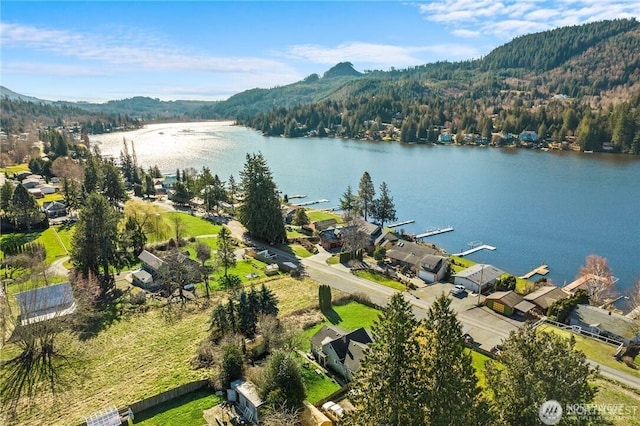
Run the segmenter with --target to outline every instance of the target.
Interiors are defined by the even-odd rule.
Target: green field
[[[216,235],[221,231],[222,226],[210,222],[200,217],[191,215],[191,214],[180,212],[167,212],[162,214],[169,226],[170,230],[169,238],[175,235],[175,227],[174,222],[175,218],[179,218],[184,227],[183,238],[187,238],[193,236]]]
[[[321,220],[334,219],[339,223],[342,223],[342,217],[338,214],[331,212],[321,210],[307,209],[307,215],[310,221],[310,222],[321,221]]]
[[[215,395],[208,390],[200,390],[188,394],[137,414],[133,423],[142,426],[171,426],[194,425],[204,424],[203,411],[221,402],[222,398]]]
[[[614,357],[616,348],[613,346],[600,341],[583,336],[575,334],[548,324],[544,324],[535,329],[539,332],[550,332],[565,338],[574,337],[576,342],[575,348],[585,353],[588,358],[599,363],[640,378],[640,370],[630,368],[622,362],[618,362]]]

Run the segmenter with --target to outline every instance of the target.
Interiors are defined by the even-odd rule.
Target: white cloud
[[[0,41],[4,49],[29,49],[52,54],[60,57],[75,58],[85,61],[85,66],[92,66],[101,71],[106,65],[114,69],[124,67],[131,72],[131,67],[143,71],[195,71],[225,73],[257,73],[266,72],[286,74],[293,72],[290,67],[280,62],[256,57],[221,57],[200,52],[189,52],[183,47],[179,48],[170,46],[162,40],[140,33],[127,33],[120,30],[117,35],[88,34],[76,33],[64,30],[54,30],[32,26],[7,23],[0,23]]]
[[[501,37],[507,40],[517,35],[564,26],[581,24],[601,20],[640,17],[640,2],[624,0],[564,0],[560,1],[542,0],[506,0],[495,2],[488,0],[436,0],[417,6],[425,20],[442,24],[451,29],[451,34],[463,37],[467,35],[478,34]]]
[[[474,38],[480,36],[480,32],[471,30],[463,29],[458,29],[451,31],[452,34],[459,37],[466,38]]]

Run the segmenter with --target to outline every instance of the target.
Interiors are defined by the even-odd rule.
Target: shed
[[[239,379],[232,382],[231,385],[232,390],[236,392],[237,396],[236,404],[245,419],[251,422],[260,423],[260,409],[264,404],[260,397],[254,384],[248,381],[241,379]]]
[[[133,272],[132,273],[133,284],[139,286],[143,288],[149,288],[153,286],[153,278],[151,274],[143,269],[140,269]]]
[[[71,285],[69,282],[58,284],[34,289],[14,294],[20,308],[20,323],[24,325],[35,323],[70,314],[75,311],[76,305]]]

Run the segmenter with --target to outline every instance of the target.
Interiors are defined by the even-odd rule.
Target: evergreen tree
[[[261,397],[273,410],[283,406],[290,409],[301,409],[306,395],[306,391],[303,383],[299,364],[292,355],[280,350],[278,350],[270,355],[263,371],[262,382],[259,392]]]
[[[351,400],[356,408],[355,412],[350,414],[349,424],[367,426],[377,424],[393,425],[422,426],[421,410],[417,400],[416,365],[418,365],[418,351],[415,333],[417,322],[409,304],[400,293],[395,293],[372,328],[373,342],[369,347],[359,370],[354,377]]]
[[[10,207],[12,198],[14,191],[14,186],[9,180],[5,180],[3,184],[0,188],[0,210],[8,212]]]
[[[85,194],[89,194],[99,189],[99,183],[101,180],[101,171],[99,161],[99,156],[90,153],[85,164],[84,174],[84,178],[83,187]]]
[[[111,205],[115,206],[125,201],[127,197],[122,177],[119,171],[113,163],[109,161],[105,162],[102,175],[104,176],[101,189],[104,196]]]
[[[259,153],[252,155],[247,154],[244,168],[241,174],[241,183],[244,201],[240,207],[238,217],[240,221],[247,229],[250,235],[271,243],[278,243],[284,241],[286,234],[280,206],[278,191],[269,169],[263,156]]]
[[[222,349],[222,359],[220,367],[220,383],[223,387],[223,389],[230,389],[232,381],[242,378],[244,374],[244,363],[242,351],[237,345],[225,345]]]
[[[219,265],[223,267],[224,273],[224,277],[228,277],[228,269],[233,268],[236,264],[236,259],[231,235],[229,231],[226,227],[222,227],[218,235],[218,248],[216,255]]]
[[[274,293],[267,287],[265,283],[262,283],[259,300],[260,300],[260,312],[264,315],[268,315],[277,316],[279,311],[278,304],[278,300]]]
[[[86,200],[73,234],[71,258],[75,268],[85,276],[91,273],[101,277],[103,291],[108,290],[111,284],[111,266],[119,267],[123,263],[117,246],[119,214],[107,201],[102,195],[93,192]]]
[[[310,223],[310,221],[305,209],[303,208],[298,208],[295,212],[293,220],[293,224],[298,226],[302,226],[306,225]]]
[[[358,192],[357,199],[358,207],[366,222],[368,216],[372,211],[373,202],[375,194],[375,189],[369,173],[365,171],[360,179]]]
[[[230,202],[230,203],[234,204],[235,203],[236,195],[238,190],[237,185],[235,179],[233,175],[230,175],[230,176],[227,182],[228,194],[227,198]]]
[[[597,390],[590,386],[588,381],[594,372],[583,353],[575,349],[575,338],[565,339],[550,332],[538,332],[530,326],[525,326],[510,334],[505,341],[496,361],[487,361],[485,374],[488,386],[494,396],[494,405],[502,423],[514,425],[539,424],[539,408],[546,400],[557,400],[563,407],[567,404],[587,404],[592,402]],[[561,424],[587,424],[587,419],[573,419],[563,416]],[[597,423],[598,419],[594,415],[588,418]]]
[[[257,316],[253,306],[252,307],[247,294],[244,290],[241,290],[237,307],[238,311],[238,331],[245,336],[250,338],[255,335],[257,323]]]
[[[172,196],[172,201],[178,204],[188,204],[193,197],[193,193],[189,190],[187,186],[184,182],[179,181],[174,184],[174,192]]]
[[[44,218],[44,213],[40,210],[34,197],[22,184],[18,184],[13,192],[9,208],[10,216],[12,216],[16,227],[26,227],[27,232],[31,231],[32,225],[41,222]]]
[[[345,212],[346,215],[350,215],[357,210],[357,197],[353,194],[351,185],[348,185],[345,191],[339,201],[339,206],[341,210]]]
[[[454,311],[450,308],[451,300],[443,294],[437,298],[429,309],[426,318],[417,329],[416,338],[420,348],[419,362],[415,367],[417,382],[426,386],[421,388],[419,399],[426,416],[424,423],[432,425],[450,425],[454,419],[461,424],[491,424],[488,403],[481,396],[470,354],[465,349],[461,326],[457,319]]]
[[[396,214],[395,206],[393,201],[393,197],[391,197],[386,182],[382,182],[380,189],[380,197],[373,202],[372,211],[372,217],[380,222],[380,226],[384,227],[385,221],[393,221],[397,219]]]

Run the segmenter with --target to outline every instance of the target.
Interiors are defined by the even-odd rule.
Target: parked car
[[[466,292],[466,288],[462,285],[456,285],[450,290],[450,294],[455,295],[459,295]]]

